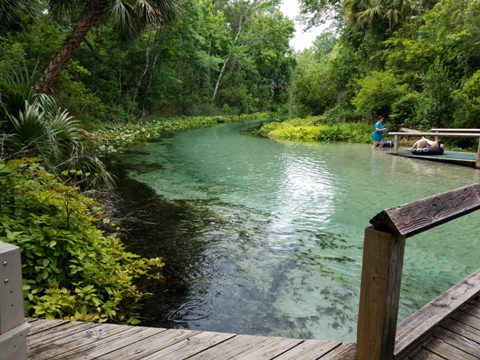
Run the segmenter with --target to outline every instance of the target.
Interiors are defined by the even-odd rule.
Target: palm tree
[[[58,17],[66,12],[71,13],[72,5],[77,5],[82,9],[80,17],[71,35],[60,51],[56,55],[35,85],[35,91],[42,93],[50,92],[56,80],[78,49],[88,33],[93,27],[110,22],[119,35],[121,40],[125,42],[132,42],[146,26],[150,25],[161,28],[174,22],[182,12],[181,6],[182,0],[79,0],[75,1],[49,0],[49,12]]]
[[[345,0],[344,5],[345,15],[347,23],[364,28],[371,27],[373,23],[377,21],[382,22],[386,22],[386,25],[390,28],[397,26],[404,18],[414,13],[414,6],[423,8],[423,6],[427,6],[427,2],[422,1],[404,0]]]
[[[22,18],[27,18],[31,20],[35,20],[38,13],[38,0],[0,0],[0,35],[5,35],[9,32],[16,29],[18,24]]]
[[[79,121],[68,115],[67,111],[60,108],[55,98],[49,94],[38,94],[33,91],[33,84],[34,74],[29,74],[25,69],[25,72],[2,73],[4,80],[0,85],[0,119],[6,119],[0,122],[0,165],[2,160],[18,157],[40,157],[48,170],[60,176],[65,172],[68,177],[67,181],[71,184],[80,186],[83,190],[90,189],[112,188],[114,184],[114,179],[105,166],[96,156],[87,152],[83,145],[86,139],[86,133],[81,127]],[[0,166],[0,177],[4,173]],[[73,171],[73,176],[68,175]]]

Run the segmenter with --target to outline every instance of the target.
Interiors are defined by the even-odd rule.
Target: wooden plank
[[[262,342],[256,346],[249,349],[241,354],[237,354],[231,357],[230,360],[269,360],[275,358],[279,355],[300,344],[304,341],[299,339],[294,339],[273,337],[269,337],[266,341]]]
[[[480,359],[480,343],[475,342],[449,330],[445,329],[438,329],[435,335],[436,338],[461,350],[466,353],[479,359]]]
[[[93,323],[69,322],[61,325],[62,326],[53,327],[46,331],[27,336],[27,342],[29,349],[33,349],[38,346],[42,346],[43,344],[51,342],[61,338],[68,337],[79,332],[91,330],[99,326],[99,324]]]
[[[480,330],[477,329],[457,320],[453,319],[449,319],[449,320],[442,324],[442,328],[448,329],[448,330],[466,338],[472,341],[477,343],[480,349]]]
[[[192,356],[189,360],[220,360],[229,359],[236,355],[240,355],[244,353],[253,347],[257,347],[268,339],[267,337],[260,336],[242,335],[238,335],[212,348],[206,350],[196,355]]]
[[[397,327],[397,335],[395,349],[395,359],[401,359],[405,358],[413,351],[425,341],[427,337],[431,335],[434,329],[445,319],[449,317],[460,307],[478,294],[480,287],[480,269],[423,307],[406,319],[401,322]]]
[[[357,360],[384,360],[393,359],[402,273],[405,242],[405,236],[390,234],[369,228],[365,228],[365,234],[362,269],[360,299],[357,330]]]
[[[84,330],[70,335],[70,336],[59,338],[53,341],[45,341],[42,345],[29,350],[29,359],[47,359],[51,360],[56,359],[68,359],[67,354],[75,354],[84,345],[96,344],[103,339],[122,333],[122,335],[127,336],[129,327],[109,324],[104,324],[94,328]],[[79,327],[80,327],[80,324],[75,324]]]
[[[298,360],[304,360],[319,359],[341,345],[343,343],[336,341],[308,340],[305,340],[305,341],[294,348],[275,358],[275,360],[289,360],[293,359]]]
[[[399,234],[408,237],[412,236],[445,223],[459,217],[480,209],[480,183],[478,183],[428,197],[388,209],[384,210],[371,219],[370,222],[376,230],[382,231],[394,234]]]
[[[438,355],[426,349],[422,349],[407,359],[416,360],[445,360],[445,358]]]
[[[445,132],[464,133],[470,132],[473,133],[480,133],[480,129],[472,128],[435,128],[437,129],[432,129],[429,131],[434,132]]]
[[[235,336],[235,334],[216,333],[206,332],[202,332],[198,334],[176,343],[171,346],[155,352],[148,356],[140,358],[143,360],[156,360],[160,359],[181,360],[185,359],[229,339]]]
[[[478,318],[474,317],[469,314],[462,311],[458,311],[452,315],[452,318],[477,330],[480,330],[480,322]]]
[[[355,360],[356,358],[356,344],[348,343],[343,343],[343,344],[337,347],[320,358],[318,359],[321,360]]]
[[[28,333],[28,336],[31,337],[36,334],[61,325],[63,324],[70,323],[70,321],[64,320],[58,320],[54,321],[46,320],[38,320],[34,322],[28,321],[31,326]]]
[[[388,132],[387,136],[388,135],[390,135],[402,137],[415,137],[430,136],[453,137],[455,137],[479,138],[480,134],[479,133],[457,132]]]
[[[149,338],[141,340],[134,344],[129,345],[120,349],[115,350],[102,356],[102,360],[116,360],[120,359],[137,360],[142,359],[147,356],[187,339],[200,333],[199,331],[181,330],[170,329],[161,332]]]
[[[459,349],[439,339],[433,338],[427,342],[423,347],[447,359],[475,360],[478,360],[478,358],[466,353]]]
[[[129,329],[125,332],[120,332],[118,336],[112,336],[95,343],[93,347],[92,344],[87,344],[82,347],[78,347],[69,352],[63,353],[61,358],[62,360],[85,359],[104,359],[105,355],[117,350],[139,342],[143,340],[150,341],[153,336],[166,330],[164,329],[159,329],[143,327],[135,327],[129,326]],[[128,357],[124,357],[124,359],[129,359]]]
[[[480,308],[476,306],[469,304],[462,308],[462,312],[463,311],[475,317],[480,319]]]

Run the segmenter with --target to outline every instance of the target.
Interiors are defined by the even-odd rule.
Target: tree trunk
[[[150,65],[150,44],[152,35],[154,31],[152,27],[150,30],[148,39],[145,52],[145,67],[143,72],[140,76],[138,80],[135,92],[133,98],[133,102],[135,102],[137,98],[141,84],[145,75],[146,75],[149,69]]]
[[[50,63],[39,79],[36,83],[34,88],[37,93],[42,93],[53,92],[53,86],[58,77],[68,64],[71,59],[79,48],[84,39],[93,26],[94,26],[98,23],[108,6],[108,1],[102,0],[91,0],[85,9],[76,27],[68,40],[60,51]]]
[[[142,113],[141,117],[143,121],[144,120],[146,116],[146,103],[149,90],[150,90],[153,79],[154,71],[157,62],[160,54],[162,52],[157,47],[154,58],[150,67],[150,72],[148,82],[146,87],[142,105]]]

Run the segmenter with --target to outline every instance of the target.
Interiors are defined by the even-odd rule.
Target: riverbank
[[[230,116],[194,117],[187,117],[159,118],[153,117],[148,122],[115,124],[109,124],[89,135],[91,140],[90,145],[94,148],[97,153],[114,153],[134,144],[150,142],[169,132],[209,127],[216,125],[241,121],[270,119],[274,116],[269,113],[257,113],[253,114]]]

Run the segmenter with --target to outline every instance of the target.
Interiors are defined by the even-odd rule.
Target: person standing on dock
[[[384,128],[383,123],[384,119],[382,116],[378,116],[376,122],[374,126],[374,130],[372,134],[371,138],[373,142],[372,150],[378,149],[382,149],[383,145],[383,139],[384,131],[386,131],[386,128]]]

